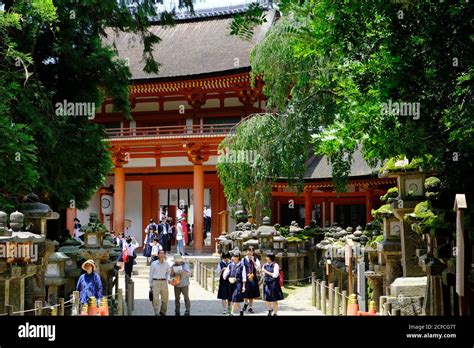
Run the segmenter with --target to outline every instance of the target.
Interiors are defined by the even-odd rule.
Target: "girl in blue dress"
[[[230,264],[230,252],[223,252],[221,256],[221,261],[217,266],[216,271],[219,275],[219,284],[217,296],[218,299],[221,299],[223,308],[223,314],[230,314],[232,297],[231,287],[228,279],[223,279],[223,274],[225,270]]]
[[[275,254],[268,254],[266,257],[266,262],[263,266],[262,270],[262,274],[264,278],[264,301],[266,301],[268,312],[268,316],[272,315],[276,316],[278,312],[278,301],[283,300],[283,293],[280,285],[279,278],[279,265],[275,261]]]
[[[143,256],[147,257],[147,258],[151,257],[152,245],[152,243],[153,239],[158,237],[155,226],[151,225],[153,226],[149,226],[148,232],[147,232],[144,243],[144,247]],[[148,258],[147,261],[149,261]]]
[[[258,299],[261,295],[260,293],[258,275],[261,270],[261,266],[260,261],[256,258],[255,253],[253,246],[248,246],[247,250],[247,254],[242,260],[243,265],[244,265],[247,277],[247,284],[245,293],[244,298],[244,305],[243,309],[244,313],[248,307],[248,313],[254,313],[252,306],[253,306],[254,299]]]
[[[96,268],[95,262],[92,260],[88,260],[83,263],[82,268],[86,273],[81,275],[77,283],[76,290],[80,292],[80,300],[81,304],[87,304],[90,297],[94,297],[97,299],[97,303],[100,303],[100,299],[102,298],[102,282],[100,276],[95,272]]]
[[[240,260],[240,251],[233,251],[232,261],[226,269],[223,274],[223,279],[229,279],[230,284],[232,293],[232,309],[231,316],[236,314],[237,311],[239,311],[240,316],[243,316],[243,312],[241,309],[240,305],[244,300],[244,296],[246,288],[247,277],[245,268],[243,264]]]

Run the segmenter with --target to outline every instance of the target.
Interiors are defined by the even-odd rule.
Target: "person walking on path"
[[[230,314],[231,310],[231,305],[232,297],[231,286],[228,279],[223,279],[223,274],[226,269],[230,263],[230,253],[226,251],[221,254],[221,260],[217,266],[216,271],[219,276],[219,284],[217,296],[218,299],[221,299],[223,308],[223,314]]]
[[[174,286],[175,304],[175,315],[180,317],[180,300],[181,294],[183,294],[185,305],[185,311],[184,315],[189,316],[190,314],[191,304],[189,296],[189,278],[191,274],[190,266],[185,262],[183,260],[182,255],[176,254],[174,257],[174,262],[171,268],[170,274],[172,278],[170,283]]]
[[[133,266],[135,261],[135,250],[139,245],[135,238],[136,237],[133,237],[127,236],[123,245],[122,259],[124,263],[124,267],[125,273],[128,278],[132,277],[133,270]]]
[[[143,250],[143,254],[147,259],[147,265],[151,264],[150,263],[151,251],[152,253],[153,239],[157,237],[158,237],[155,226],[153,225],[148,227],[145,230],[146,236],[144,241]]]
[[[242,262],[245,268],[246,273],[247,277],[247,284],[244,299],[245,303],[243,309],[244,313],[248,309],[248,313],[254,313],[252,306],[255,298],[260,298],[260,293],[258,275],[260,273],[261,267],[260,261],[255,257],[254,252],[254,247],[250,245],[247,249],[247,255],[243,258]]]
[[[184,212],[181,216],[180,223],[182,227],[184,238],[184,245],[189,245],[189,230],[187,220],[187,214],[185,213]],[[184,255],[187,255],[187,253],[184,253]]]
[[[246,286],[247,278],[246,271],[242,261],[240,261],[240,252],[237,250],[233,252],[232,261],[229,265],[225,270],[223,274],[223,279],[229,279],[229,283],[231,284],[232,298],[232,309],[231,316],[236,315],[238,310],[240,316],[245,315],[241,309],[240,305],[244,300],[244,294],[246,290]]]
[[[90,297],[95,297],[99,304],[102,297],[102,282],[100,276],[96,272],[96,266],[95,262],[91,258],[82,264],[82,268],[86,273],[80,276],[77,283],[76,290],[80,292],[80,304],[87,304]]]
[[[151,262],[158,260],[158,255],[160,250],[163,250],[162,246],[159,243],[159,239],[158,237],[154,237],[152,241],[151,256]]]
[[[275,261],[275,255],[272,253],[266,255],[266,262],[263,266],[262,271],[262,275],[264,278],[264,300],[266,303],[268,311],[268,316],[277,316],[278,312],[278,301],[283,300],[283,293],[280,285],[279,278],[279,273],[280,269],[279,265]]]
[[[152,300],[155,315],[167,316],[168,297],[169,299],[168,283],[170,280],[170,266],[166,259],[166,255],[164,250],[160,250],[158,254],[158,260],[152,262],[150,269],[149,278],[149,285],[152,290],[153,294],[153,302]]]
[[[184,248],[185,244],[185,239],[183,229],[181,223],[181,218],[178,222],[178,223],[176,226],[176,234],[177,252],[178,254],[183,255],[185,254]]]
[[[165,215],[162,220],[162,223],[159,224],[158,231],[160,235],[160,243],[164,250],[167,251],[168,247],[168,242],[170,238],[171,231],[171,227],[169,223],[167,223],[167,218]]]

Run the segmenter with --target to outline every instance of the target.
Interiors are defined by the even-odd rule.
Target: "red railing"
[[[235,124],[214,124],[210,125],[195,125],[189,126],[185,125],[171,126],[143,127],[131,128],[115,128],[107,129],[106,133],[109,138],[138,137],[177,136],[186,136],[207,135],[214,134],[219,135],[232,134],[234,131]]]

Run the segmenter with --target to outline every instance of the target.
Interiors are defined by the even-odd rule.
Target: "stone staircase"
[[[149,266],[147,266],[147,258],[141,255],[138,255],[136,259],[137,264],[134,267],[133,273],[133,277],[144,278],[148,278],[149,276]]]

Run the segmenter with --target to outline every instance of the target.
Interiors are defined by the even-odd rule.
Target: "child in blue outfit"
[[[264,301],[266,301],[269,316],[273,315],[276,316],[278,312],[278,301],[283,300],[283,293],[280,285],[279,278],[279,265],[275,261],[275,254],[267,254],[266,258],[266,262],[263,266],[262,270],[262,274],[264,277]]]
[[[216,271],[219,276],[219,286],[217,296],[218,299],[221,299],[223,308],[223,314],[230,314],[232,297],[231,286],[228,279],[223,279],[223,274],[230,263],[230,259],[231,257],[229,252],[223,252],[222,254],[220,263],[217,266]]]
[[[244,294],[245,296],[247,278],[246,271],[242,261],[240,261],[240,251],[234,251],[232,257],[232,261],[226,269],[223,274],[223,279],[228,279],[231,287],[232,295],[232,311],[231,315],[235,315],[238,309],[240,316],[243,316],[243,312],[241,309],[240,305],[244,300]]]

